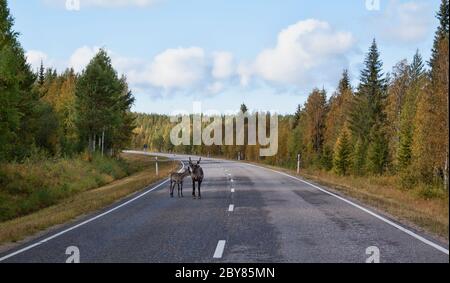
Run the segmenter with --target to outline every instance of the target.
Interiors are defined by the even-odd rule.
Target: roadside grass
[[[306,169],[302,169],[300,175],[305,179],[330,188],[339,194],[350,197],[375,209],[382,214],[387,215],[418,230],[424,231],[438,236],[444,241],[448,243],[449,237],[449,194],[441,189],[435,189],[428,187],[419,186],[407,189],[400,187],[400,181],[398,176],[366,176],[362,177],[348,176],[339,176],[333,173],[319,170]],[[292,170],[259,163],[253,163],[257,165],[261,165],[296,176],[296,171]]]
[[[16,242],[53,226],[65,223],[78,217],[95,211],[112,204],[144,188],[148,185],[164,178],[179,165],[175,162],[167,161],[159,163],[159,177],[155,172],[155,164],[152,157],[142,155],[124,154],[121,157],[124,164],[116,168],[117,164],[100,161],[100,167],[104,166],[97,172],[91,166],[82,171],[78,165],[72,163],[68,160],[64,162],[68,168],[56,164],[56,171],[52,171],[42,177],[49,178],[55,176],[76,175],[70,178],[66,176],[64,184],[71,193],[66,195],[62,194],[52,203],[32,213],[5,221],[0,223],[0,244]],[[65,190],[57,181],[49,180],[48,182],[55,182],[58,186],[53,190]],[[69,184],[70,181],[77,182],[77,184]],[[83,165],[88,166],[80,161],[75,161]],[[41,169],[32,169],[42,173]],[[76,171],[71,174],[70,170]],[[47,182],[41,179],[42,183]],[[132,175],[127,177],[127,173]],[[104,172],[108,171],[111,175]],[[20,197],[15,199],[19,201]]]

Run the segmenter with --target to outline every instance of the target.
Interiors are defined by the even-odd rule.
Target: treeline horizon
[[[313,89],[304,105],[299,105],[295,114],[279,116],[279,150],[276,156],[263,158],[259,158],[259,146],[219,146],[172,146],[170,139],[170,131],[173,126],[168,115],[135,113],[137,126],[132,139],[132,148],[142,148],[147,144],[150,150],[221,156],[234,159],[240,154],[242,159],[253,161],[262,161],[268,164],[293,168],[297,165],[297,154],[300,154],[302,167],[330,171],[340,175],[364,176],[369,175],[399,175],[401,182],[401,186],[407,188],[423,184],[448,189],[448,46],[449,41],[448,0],[443,0],[436,16],[439,21],[439,26],[435,34],[431,57],[426,63],[418,50],[409,63],[407,59],[400,60],[388,74],[384,73],[380,53],[375,38],[367,53],[357,86],[351,86],[348,70],[344,70],[336,90],[328,100],[326,91],[317,88]],[[247,112],[247,107],[244,103],[241,107],[242,112]]]

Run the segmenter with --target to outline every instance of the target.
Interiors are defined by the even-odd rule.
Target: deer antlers
[[[189,157],[189,163],[192,164],[193,164],[191,157]],[[197,165],[199,165],[202,159],[201,157],[198,162],[197,160]]]

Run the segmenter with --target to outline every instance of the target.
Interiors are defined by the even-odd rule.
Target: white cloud
[[[94,47],[84,46],[82,47],[77,49],[71,56],[69,60],[68,66],[69,68],[73,68],[76,72],[80,72],[88,65],[90,61],[96,54],[99,50],[101,48],[97,47]]]
[[[347,32],[334,31],[327,22],[311,19],[307,19],[290,26],[279,33],[275,48],[266,49],[260,52],[253,64],[249,66],[241,65],[237,71],[241,74],[241,84],[248,84],[250,76],[255,75],[267,81],[284,84],[288,84],[300,86],[313,85],[316,83],[322,83],[331,77],[335,77],[347,65],[347,55],[353,48],[355,41],[351,33]]]
[[[25,55],[27,59],[27,63],[30,64],[33,70],[36,70],[40,68],[41,62],[45,63],[47,61],[48,57],[49,56],[45,53],[41,51],[35,50],[29,50]]]
[[[373,18],[372,23],[373,27],[379,32],[381,38],[388,40],[395,43],[407,44],[416,43],[426,39],[427,35],[430,34],[432,17],[433,13],[429,3],[412,1],[402,3],[397,0],[390,0],[382,16],[380,16]]]
[[[186,48],[168,49],[158,55],[154,58],[152,63],[147,66],[144,71],[139,74],[138,71],[131,72],[130,79],[136,83],[150,84],[153,86],[163,88],[167,90],[187,88],[195,87],[198,84],[206,77],[206,61],[204,49],[197,47],[192,47],[190,48]]]
[[[238,74],[240,78],[240,83],[242,86],[246,86],[249,84],[252,74],[252,69],[250,65],[251,64],[241,62],[238,66],[237,71]]]
[[[140,59],[122,56],[110,50],[106,50],[110,56],[113,65],[119,74],[125,74],[132,89],[153,96],[164,96],[173,94],[203,92],[207,94],[219,94],[236,84],[236,78],[240,78],[240,86],[248,86],[254,78],[264,84],[268,82],[283,86],[292,87],[296,86],[305,89],[326,84],[335,84],[343,69],[348,66],[347,54],[353,50],[354,40],[352,35],[347,32],[334,31],[327,22],[311,19],[299,22],[288,27],[280,32],[275,46],[261,51],[252,62],[240,62],[234,58],[233,54],[225,51],[207,53],[203,48],[197,47],[167,49],[158,54],[150,60]],[[77,72],[82,72],[100,48],[96,46],[82,46],[74,51],[70,57],[65,63],[60,65],[72,68]],[[29,60],[33,65],[39,64],[42,57],[50,62],[44,52],[29,51]]]
[[[211,84],[207,87],[207,91],[212,94],[217,94],[223,91],[225,88],[224,84],[221,82],[217,81]]]
[[[226,79],[233,75],[235,71],[233,54],[229,52],[214,52],[213,55],[213,63],[212,76],[217,79]]]

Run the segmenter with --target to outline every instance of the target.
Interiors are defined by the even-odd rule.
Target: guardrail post
[[[156,176],[159,176],[158,159],[158,157],[155,157],[156,164],[155,162],[156,166],[155,167],[156,169]]]
[[[297,159],[297,174],[301,173],[300,172],[300,154],[298,154]]]

